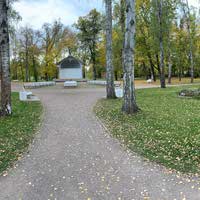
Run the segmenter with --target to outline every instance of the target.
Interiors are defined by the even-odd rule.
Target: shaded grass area
[[[12,166],[15,161],[20,157],[22,153],[26,150],[33,139],[36,131],[39,126],[41,117],[42,110],[42,106],[40,102],[20,102],[19,100],[18,93],[13,93],[12,96],[13,115],[11,117],[1,118],[0,119],[0,173],[1,173],[7,169],[7,168]]]
[[[200,99],[192,99],[178,98],[178,93],[181,89],[190,88],[199,88],[194,86],[192,87],[179,87],[163,89],[153,88],[155,89],[149,89],[137,90],[137,102],[142,111],[134,116],[127,116],[121,112],[121,108],[122,100],[119,99],[115,100],[109,100],[103,99],[99,101],[95,107],[95,111],[97,115],[105,124],[114,136],[119,139],[132,150],[149,159],[170,168],[186,173],[200,173]]]

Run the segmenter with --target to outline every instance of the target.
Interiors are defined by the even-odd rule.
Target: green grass
[[[183,87],[176,87],[177,88],[157,89],[145,89],[137,91],[137,101],[141,111],[137,114],[133,116],[127,116],[121,112],[121,108],[122,100],[109,100],[103,99],[99,101],[95,107],[95,111],[98,117],[102,120],[113,135],[119,139],[132,150],[145,157],[151,160],[161,164],[171,169],[174,169],[186,173],[200,173],[200,99],[187,99],[178,97],[178,93]],[[183,88],[197,88],[193,86],[194,87],[185,87]]]
[[[42,107],[40,103],[41,102],[20,102],[19,100],[18,93],[13,93],[12,96],[13,115],[11,117],[1,118],[0,119],[0,174],[7,169],[7,168],[12,166],[16,160],[17,161],[24,151],[26,151],[29,145],[32,141],[34,137],[34,133],[36,133],[37,129],[39,126],[40,122],[40,118],[42,111]]]

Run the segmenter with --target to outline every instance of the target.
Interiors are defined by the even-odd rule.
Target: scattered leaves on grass
[[[199,112],[200,108],[200,101],[195,99],[186,99],[178,98],[177,93],[184,88],[176,87],[175,88],[159,89],[145,89],[137,91],[137,102],[142,111],[132,116],[123,114],[121,111],[122,102],[120,99],[114,100],[109,100],[103,99],[98,102],[95,108],[95,111],[98,117],[102,120],[113,135],[124,143],[132,150],[151,160],[162,164],[169,168],[177,170],[186,173],[200,173],[200,116]],[[189,88],[196,88],[190,86]]]
[[[13,112],[12,116],[4,118],[0,118],[0,174],[13,164],[16,161],[21,158],[22,153],[26,150],[32,140],[37,129],[39,125],[42,108],[40,103],[38,102],[20,102],[19,100],[18,93],[13,93],[12,96],[12,100]]]

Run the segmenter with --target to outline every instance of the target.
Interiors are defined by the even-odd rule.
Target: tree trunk
[[[90,45],[90,49],[89,47],[90,51],[92,64],[93,66],[92,65],[93,69],[93,80],[96,80],[97,76],[96,63],[96,51],[95,53],[96,49],[95,51],[96,47],[95,41],[91,47]]]
[[[167,33],[168,37],[168,43],[167,41],[168,54],[167,58],[168,72],[168,84],[171,84],[172,74],[172,67],[171,52],[171,46],[170,35],[170,31],[169,29]]]
[[[146,81],[147,80],[151,78],[151,71],[149,67],[147,67],[144,61],[142,61],[141,66],[141,68],[146,77]]]
[[[186,0],[187,12],[187,28],[188,34],[190,45],[189,52],[190,66],[191,82],[192,84],[194,81],[194,66],[193,51],[193,42],[191,34],[191,27],[190,14],[190,10],[188,0]],[[185,10],[184,11],[185,13]]]
[[[118,74],[117,69],[114,73],[115,79],[117,82],[118,78]]]
[[[92,58],[93,68],[93,80],[96,80],[97,78],[96,64],[96,58],[93,54]]]
[[[7,0],[0,0],[0,45],[1,69],[1,115],[4,116],[11,115],[12,111],[11,104],[11,88],[10,69],[10,63],[9,46],[9,42],[8,23],[8,5]]]
[[[183,5],[183,8],[182,6],[184,14],[187,20],[187,29],[189,41],[190,45],[189,43],[189,53],[190,67],[191,83],[195,82],[194,81],[194,65],[193,50],[193,42],[191,34],[191,27],[190,14],[190,10],[188,0],[184,1],[182,1]],[[185,6],[187,7],[187,11],[186,13]]]
[[[162,21],[163,15],[163,0],[158,1],[158,0],[157,1],[157,13],[159,25],[159,38],[160,54],[160,78],[161,88],[166,88],[165,79],[165,74],[164,59],[164,55],[163,38],[163,29],[162,31],[163,27]]]
[[[121,59],[122,69],[124,69],[124,49],[125,33],[125,22],[126,18],[125,13],[125,7],[126,3],[125,0],[120,0],[120,26],[122,34],[122,39],[123,43],[121,51]]]
[[[155,68],[154,64],[153,63],[152,58],[150,54],[151,53],[148,53],[148,57],[150,66],[151,75],[151,79],[155,81],[153,82],[156,82],[156,76],[154,68]]]
[[[15,74],[15,80],[18,80],[18,64],[16,65]]]
[[[25,50],[25,78],[27,83],[29,80],[29,72],[28,57],[28,53],[29,55],[28,48],[28,35],[26,34]]]
[[[83,73],[82,71],[83,75],[84,80],[86,77],[86,70],[85,66],[86,66],[84,62],[83,67]]]
[[[172,74],[172,68],[171,55],[169,51],[168,60],[168,83],[171,84]]]
[[[34,76],[35,82],[38,82],[38,74],[36,64],[34,54],[32,57],[33,66]]]
[[[182,73],[180,67],[179,69],[179,73],[178,74],[179,78],[179,82],[183,81],[182,80]]]
[[[114,82],[114,70],[112,60],[112,0],[107,0],[105,1],[106,9],[106,66],[106,74],[107,86],[106,84],[107,97],[108,99],[112,99],[116,98]]]
[[[151,76],[151,81],[152,79],[155,83],[156,81],[155,71],[153,65],[150,64],[150,68]]]
[[[157,69],[160,77],[160,72],[161,74],[160,69],[160,62],[158,53],[156,53],[156,61]]]
[[[24,78],[23,65],[21,61],[20,62],[20,66],[21,74],[23,82],[24,82]]]
[[[169,63],[168,70],[168,84],[171,84],[172,80],[171,82],[172,78],[172,65],[173,64]]]
[[[190,47],[190,60],[191,70],[190,68],[191,72],[190,70],[191,76],[191,83],[195,82],[194,81],[194,61],[193,56],[192,47]]]
[[[125,32],[124,51],[124,99],[122,109],[125,113],[130,114],[132,114],[138,111],[139,109],[136,103],[135,93],[134,76],[134,59],[135,39],[135,30],[136,26],[135,21],[135,0],[126,0],[126,25]]]

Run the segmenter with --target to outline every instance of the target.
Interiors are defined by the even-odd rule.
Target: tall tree
[[[173,39],[172,35],[173,31],[173,22],[175,21],[177,5],[177,0],[168,0],[170,1],[166,1],[165,6],[167,11],[164,16],[165,16],[165,23],[166,41],[166,61],[168,68],[168,83],[171,84],[172,74],[172,64],[173,66],[172,59],[172,55],[174,51],[175,48],[173,48]]]
[[[38,66],[37,68],[38,62],[38,58],[41,52],[41,45],[40,47],[41,41],[41,35],[40,31],[36,31],[32,30],[32,33],[30,39],[30,47],[29,51],[31,63],[32,65],[33,75],[36,82],[38,81]]]
[[[79,39],[83,48],[87,48],[90,53],[90,59],[93,66],[93,79],[96,80],[97,76],[97,68],[96,64],[97,54],[97,44],[99,41],[99,36],[102,29],[102,18],[100,13],[95,9],[93,10],[91,10],[89,14],[84,17],[80,17],[76,25],[74,26],[79,30],[78,37]]]
[[[165,78],[165,73],[164,56],[164,49],[163,32],[163,0],[156,0],[157,14],[158,21],[159,33],[159,39],[160,61],[160,76],[161,88],[165,88],[166,87]]]
[[[65,37],[67,33],[67,31],[66,29],[60,21],[56,21],[52,24],[45,23],[43,26],[43,40],[44,58],[44,64],[43,73],[46,80],[53,79],[51,78],[56,78],[57,74],[57,68],[55,63],[59,61],[58,60],[64,48],[65,44]]]
[[[30,28],[26,26],[27,27],[25,27],[21,29],[21,33],[20,36],[21,34],[20,42],[22,47],[24,51],[25,57],[25,80],[26,82],[30,81],[30,76],[29,61],[29,52],[31,44],[31,40],[32,32],[31,28]]]
[[[11,115],[12,111],[11,104],[11,89],[10,70],[10,63],[9,46],[9,42],[8,23],[8,7],[9,9],[8,1],[6,0],[0,0],[0,57],[1,77],[1,115],[4,116]]]
[[[135,39],[135,30],[136,26],[135,15],[135,0],[126,0],[126,23],[125,32],[124,51],[124,99],[122,109],[125,113],[130,114],[136,113],[139,109],[136,103],[135,91],[134,78],[134,59]]]
[[[114,71],[113,67],[112,52],[112,0],[107,0],[105,1],[106,9],[106,71],[107,87],[106,85],[107,93],[107,98],[116,98],[115,92],[114,79]]]
[[[156,81],[156,72],[157,70],[153,58],[153,53],[155,53],[155,49],[153,45],[152,46],[153,36],[151,29],[151,9],[152,9],[150,1],[139,1],[138,3],[136,13],[137,11],[137,29],[138,31],[136,37],[137,42],[136,43],[136,53],[140,55],[137,56],[137,60],[141,60],[143,64],[143,66],[146,66],[147,68],[147,77],[150,78],[150,76],[152,80]],[[149,68],[148,66],[149,64]]]
[[[183,11],[186,19],[187,27],[188,36],[189,42],[189,57],[188,55],[190,62],[190,67],[191,83],[195,82],[194,81],[194,63],[193,48],[193,40],[191,32],[191,17],[189,5],[188,0],[183,0],[182,5],[183,3]],[[187,8],[187,12],[186,10]]]
[[[121,44],[122,43],[119,47],[121,48],[118,50],[122,51],[120,52],[121,56],[120,54],[121,60],[121,65],[123,69],[124,61],[124,47],[125,31],[125,22],[126,18],[125,13],[126,1],[124,0],[120,0],[119,2],[115,2],[114,11],[114,17],[116,21],[115,25],[119,26],[120,38],[122,40]],[[118,55],[117,57],[119,57]],[[116,57],[115,58],[116,60]],[[115,67],[116,69],[116,66]],[[115,73],[116,75],[116,72]]]

